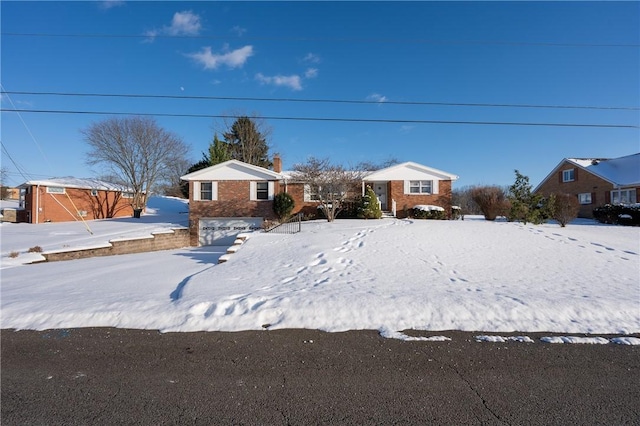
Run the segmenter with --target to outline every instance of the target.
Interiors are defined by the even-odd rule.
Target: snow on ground
[[[46,250],[106,243],[109,239],[136,236],[155,230],[187,225],[186,206],[176,199],[154,198],[150,201],[151,213],[140,219],[118,219],[89,222],[94,234],[90,235],[80,223],[29,225],[4,224],[0,227],[2,252],[1,289],[2,328],[37,329],[106,326],[177,331],[223,330],[227,331],[288,328],[303,328],[337,331],[357,329],[377,329],[384,336],[414,340],[446,340],[446,330],[482,331],[489,333],[539,333],[640,334],[640,228],[601,225],[588,221],[577,221],[563,229],[555,224],[537,225],[488,221],[468,217],[462,221],[396,220],[339,220],[331,224],[321,221],[303,222],[301,233],[292,235],[254,233],[224,265],[216,263],[227,247],[202,247],[169,251],[16,266],[27,255],[22,253],[15,259],[7,258],[8,252],[40,245]],[[400,332],[407,329],[428,330],[431,338],[414,338]],[[637,337],[623,337],[612,343],[639,344]],[[478,336],[484,341],[499,341],[498,336]]]

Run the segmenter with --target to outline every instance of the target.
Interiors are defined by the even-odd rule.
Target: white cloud
[[[278,86],[284,86],[297,91],[302,90],[301,80],[300,76],[296,75],[286,76],[279,75],[273,76],[266,76],[259,72],[254,78],[263,84]]]
[[[124,5],[126,3],[122,0],[105,0],[100,2],[99,3],[99,7],[104,10],[108,10],[112,8]]]
[[[170,26],[165,26],[160,29],[154,29],[146,31],[144,34],[149,38],[144,41],[148,43],[154,41],[155,37],[162,35],[178,36],[185,35],[197,35],[200,33],[201,27],[200,17],[190,11],[185,11],[181,12],[176,12],[174,15]]]
[[[253,48],[250,44],[241,48],[231,51],[227,51],[223,53],[213,53],[210,47],[205,47],[199,52],[185,55],[190,58],[203,65],[205,69],[216,69],[223,64],[232,69],[241,67],[245,64],[249,57],[253,55]],[[224,50],[227,50],[226,45]]]
[[[166,28],[166,32],[170,35],[197,35],[201,28],[200,17],[190,11],[184,11],[182,12],[176,12],[173,17],[171,26]]]
[[[308,68],[305,72],[305,78],[310,79],[308,78],[313,78],[317,77],[318,73],[318,69],[316,68]]]
[[[367,97],[367,100],[372,101],[378,102],[379,103],[383,103],[387,101],[388,100],[386,96],[381,95],[377,93],[373,93]]]
[[[320,63],[321,61],[320,57],[317,55],[312,53],[309,53],[303,58],[303,62],[314,63]]]

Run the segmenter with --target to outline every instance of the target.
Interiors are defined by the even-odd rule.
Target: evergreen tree
[[[542,196],[532,194],[528,176],[523,175],[517,170],[515,170],[516,178],[514,184],[509,187],[509,192],[508,199],[511,205],[509,210],[508,221],[519,220],[525,224],[528,222],[539,224],[543,222],[546,217],[541,208]]]
[[[365,193],[361,199],[361,204],[358,216],[365,219],[379,219],[382,217],[382,213],[380,205],[378,201],[375,193],[371,187],[367,186]]]
[[[219,140],[216,133],[214,136],[213,142],[209,145],[208,156],[209,165],[213,165],[225,162],[232,159],[231,151],[228,143]]]
[[[232,124],[228,131],[223,134],[224,139],[230,150],[231,158],[261,167],[268,168],[272,166],[268,153],[269,148],[265,136],[261,133],[253,120],[246,116],[241,116]]]

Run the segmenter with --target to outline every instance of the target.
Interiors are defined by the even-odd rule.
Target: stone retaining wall
[[[60,261],[102,256],[106,256],[137,253],[166,250],[189,247],[189,232],[188,228],[177,228],[166,231],[153,232],[150,236],[130,239],[118,239],[110,240],[109,243],[101,247],[95,247],[84,249],[75,249],[46,252],[42,254],[46,261]]]

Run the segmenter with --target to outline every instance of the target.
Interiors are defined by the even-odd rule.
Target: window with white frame
[[[636,193],[636,189],[626,189],[622,190],[615,190],[611,191],[611,204],[634,204],[637,202]]]
[[[65,192],[65,188],[63,187],[47,187],[46,193],[58,194],[64,194]]]
[[[213,186],[212,182],[200,182],[199,199],[202,200],[213,200]]]
[[[91,189],[91,195],[94,196],[98,196],[98,190],[96,189]]]
[[[579,193],[578,196],[579,203],[583,205],[592,204],[592,194],[590,193]]]
[[[575,180],[575,170],[573,169],[569,169],[567,170],[563,170],[562,173],[562,181],[565,182],[571,182]]]
[[[430,180],[426,181],[410,181],[409,186],[409,194],[431,194],[433,191],[433,181]]]
[[[269,198],[269,186],[268,182],[256,182],[256,200],[268,200]]]
[[[317,191],[316,192],[315,188],[308,184],[304,184],[304,200],[305,202],[316,201],[320,201],[320,198]]]
[[[133,192],[122,192],[122,198],[134,198],[134,196]]]

